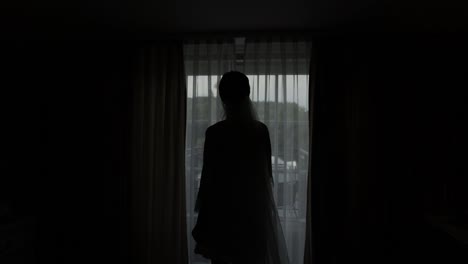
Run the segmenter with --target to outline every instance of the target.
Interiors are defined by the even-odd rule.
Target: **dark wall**
[[[9,236],[15,237],[33,251],[31,259],[39,263],[87,263],[93,261],[121,263],[126,260],[127,237],[127,183],[129,168],[129,154],[131,65],[133,52],[129,45],[121,42],[84,40],[74,41],[30,40],[26,41],[16,40],[3,45],[2,52],[2,129],[5,133],[2,137],[2,183],[1,202],[5,212],[2,216],[3,224],[19,225]],[[10,254],[24,255],[22,250]],[[29,260],[24,263],[36,263]]]
[[[462,90],[467,87],[466,41],[452,35],[376,34],[375,33],[318,37],[318,78],[315,110],[312,172],[319,176],[313,186],[314,237],[318,249],[316,256],[321,263],[349,262],[351,258],[364,262],[436,261],[448,264],[447,255],[455,262],[461,254],[458,243],[431,226],[426,216],[459,214],[466,209],[466,135],[466,97]],[[134,43],[117,40],[101,40],[81,36],[73,38],[75,32],[63,33],[72,40],[40,40],[41,33],[35,32],[34,40],[15,40],[23,34],[15,30],[14,40],[4,41],[1,46],[1,146],[0,213],[2,225],[15,224],[12,236],[31,249],[25,263],[85,263],[92,261],[120,263],[127,262],[128,236],[128,211],[129,139],[131,116],[131,65],[134,53]],[[87,30],[77,25],[76,31]]]
[[[432,223],[441,216],[451,219],[450,224],[462,226],[467,223],[466,190],[467,185],[465,164],[467,143],[466,136],[467,111],[466,106],[467,67],[463,65],[467,57],[464,40],[453,35],[377,33],[379,34],[343,35],[318,39],[318,77],[315,111],[312,172],[316,176],[313,193],[317,252],[318,260],[325,263],[343,262],[352,259],[362,262],[412,262],[416,261],[454,263],[466,261],[466,247]]]

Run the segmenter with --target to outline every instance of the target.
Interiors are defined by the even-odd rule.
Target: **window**
[[[222,119],[222,107],[217,91],[217,85],[223,73],[230,70],[238,70],[244,72],[249,78],[251,89],[250,95],[259,119],[268,126],[272,145],[272,158],[274,183],[274,194],[288,249],[289,258],[292,264],[302,264],[305,239],[305,229],[309,143],[308,105],[309,79],[308,70],[309,62],[309,44],[305,42],[254,42],[246,45],[244,61],[239,65],[234,52],[234,46],[228,43],[200,43],[186,46],[187,98],[186,182],[189,255],[191,263],[209,263],[206,259],[193,253],[194,243],[191,233],[198,215],[193,211],[198,190],[203,162],[203,145],[206,128]]]

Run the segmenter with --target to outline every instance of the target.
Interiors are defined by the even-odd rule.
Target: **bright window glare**
[[[250,98],[254,101],[265,101],[265,97],[269,102],[284,102],[284,94],[286,94],[286,102],[297,102],[299,106],[308,109],[308,88],[309,76],[305,74],[301,75],[286,75],[286,79],[283,75],[246,75],[249,79],[251,90]],[[194,78],[193,74],[187,77],[187,97],[189,98],[198,97],[208,97],[210,91],[212,97],[217,97],[218,90],[217,88],[220,76],[212,75],[199,75]],[[295,88],[284,90],[284,84],[287,87],[293,87]]]

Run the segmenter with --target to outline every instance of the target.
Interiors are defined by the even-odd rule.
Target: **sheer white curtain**
[[[190,263],[209,263],[209,261],[193,253],[195,244],[190,232],[196,223],[197,215],[194,210],[201,172],[205,128],[223,119],[222,107],[217,90],[217,85],[223,73],[232,70],[244,72],[249,78],[251,87],[251,97],[260,120],[268,126],[271,138],[274,185],[274,194],[287,245],[290,264],[302,264],[305,240],[309,135],[308,113],[309,109],[309,66],[311,45],[308,41],[293,39],[247,39],[245,43],[228,40],[202,41],[185,44],[184,55],[187,83],[186,171],[187,229]],[[247,179],[245,185],[249,184]]]

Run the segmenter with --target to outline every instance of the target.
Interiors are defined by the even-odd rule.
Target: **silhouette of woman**
[[[198,214],[197,223],[192,231],[192,235],[196,242],[195,253],[200,254],[212,260],[212,264],[234,263],[266,264],[285,264],[289,263],[284,239],[272,192],[272,184],[271,147],[268,129],[264,124],[256,120],[256,115],[249,97],[250,91],[249,80],[243,73],[232,71],[224,74],[219,84],[219,93],[225,112],[225,119],[209,127],[206,131],[203,158],[203,164],[200,187],[196,202],[195,209]]]

